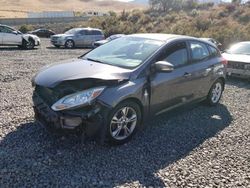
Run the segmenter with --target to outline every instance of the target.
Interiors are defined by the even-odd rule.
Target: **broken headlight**
[[[86,90],[69,95],[66,96],[62,98],[54,104],[53,104],[51,108],[55,111],[60,111],[62,110],[75,108],[77,107],[90,105],[92,101],[100,95],[105,88],[106,87],[97,87],[95,88],[94,88]]]

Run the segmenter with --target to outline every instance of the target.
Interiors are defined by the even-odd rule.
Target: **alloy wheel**
[[[214,86],[212,90],[212,94],[211,99],[213,103],[217,103],[220,99],[222,92],[223,88],[222,90],[222,86],[220,82],[217,82]]]
[[[128,138],[133,132],[135,129],[138,119],[136,111],[131,107],[123,107],[117,111],[111,120],[110,125],[110,133],[112,137],[116,140],[124,140]]]

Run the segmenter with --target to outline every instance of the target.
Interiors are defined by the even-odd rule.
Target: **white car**
[[[249,79],[250,77],[250,41],[246,41],[244,42],[240,42],[233,45],[221,55],[228,61],[227,71],[227,74],[230,76],[245,78]]]
[[[17,46],[21,48],[28,49],[32,49],[36,46],[39,46],[40,44],[40,38],[34,35],[30,34],[24,34],[8,26],[0,24],[0,46]]]

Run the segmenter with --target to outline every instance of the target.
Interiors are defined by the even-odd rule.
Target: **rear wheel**
[[[224,84],[222,80],[220,79],[218,79],[212,86],[207,97],[207,101],[210,106],[214,106],[219,103],[220,100],[223,92],[224,86]]]
[[[73,49],[75,46],[75,45],[73,40],[67,40],[65,43],[65,48],[69,49]]]
[[[136,132],[141,122],[141,110],[139,106],[139,105],[134,102],[130,101],[126,101],[126,102],[121,103],[114,108],[111,112],[108,119],[107,133],[109,141],[113,144],[123,144],[129,141]]]

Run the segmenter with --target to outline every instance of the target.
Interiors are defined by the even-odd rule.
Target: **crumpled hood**
[[[130,74],[131,70],[113,66],[105,64],[98,63],[81,59],[73,59],[61,62],[60,62],[56,64],[44,67],[43,67],[39,73],[37,73],[33,80],[33,84],[51,88],[55,87],[55,86],[64,81],[84,79],[90,78],[106,80],[122,80],[129,79]]]
[[[35,35],[31,34],[24,34],[22,35],[24,39],[28,39],[30,37],[34,39],[39,39],[39,37]]]
[[[242,62],[246,63],[250,63],[250,55],[246,55],[236,54],[223,53],[222,56],[228,61]]]

